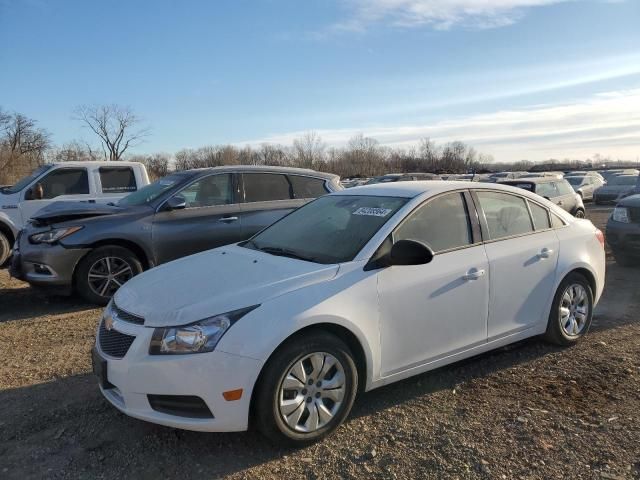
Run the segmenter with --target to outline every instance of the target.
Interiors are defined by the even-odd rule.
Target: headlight
[[[625,207],[615,207],[615,208],[612,215],[613,220],[618,222],[625,223],[630,223],[630,217],[629,219],[628,209]]]
[[[212,351],[226,331],[239,319],[260,305],[256,305],[207,318],[189,325],[154,329],[149,351],[150,355],[203,353]]]
[[[44,243],[51,244],[56,242],[82,229],[82,226],[75,226],[73,227],[59,228],[36,234],[30,236],[29,238],[31,243],[36,244]]]

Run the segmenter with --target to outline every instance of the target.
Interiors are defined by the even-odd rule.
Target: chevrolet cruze
[[[117,408],[130,416],[168,426],[199,431],[241,431],[253,425],[274,441],[302,446],[329,434],[345,420],[358,392],[370,390],[538,334],[559,345],[573,344],[589,331],[594,307],[603,291],[605,272],[604,235],[587,220],[578,219],[539,196],[523,190],[495,184],[429,181],[363,186],[324,196],[289,214],[250,239],[171,262],[136,276],[119,289],[106,309],[98,329],[93,361],[103,395]]]

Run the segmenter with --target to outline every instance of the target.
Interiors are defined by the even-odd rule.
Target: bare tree
[[[4,114],[0,117],[0,121],[3,132],[2,140],[2,144],[8,148],[12,154],[18,154],[22,155],[32,153],[42,154],[50,145],[49,133],[45,130],[37,127],[35,120],[29,118],[24,115],[17,113],[12,115]]]
[[[304,168],[313,168],[314,161],[315,162],[323,160],[326,145],[322,141],[321,137],[316,132],[310,131],[301,136],[300,138],[294,139],[293,144],[296,166]]]
[[[123,155],[129,148],[140,144],[149,133],[149,129],[140,127],[141,120],[130,108],[113,104],[109,105],[94,105],[90,106],[84,105],[77,107],[74,113],[74,118],[82,122],[93,132],[98,136],[100,140],[104,158],[112,161],[121,159]]]

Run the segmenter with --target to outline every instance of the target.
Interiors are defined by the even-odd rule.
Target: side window
[[[446,250],[473,244],[469,214],[462,193],[453,193],[438,197],[428,202],[414,211],[396,231],[394,235],[394,240],[407,239],[418,240],[430,246],[435,253]]]
[[[535,193],[543,197],[550,198],[554,198],[560,196],[560,194],[556,186],[555,182],[544,182],[538,184]]]
[[[536,230],[542,230],[547,229],[551,227],[550,223],[549,216],[547,209],[537,204],[532,202],[528,202],[531,212],[533,219],[534,225]]]
[[[247,173],[249,174],[242,174],[245,196],[245,202],[257,202],[279,200],[291,199],[291,186],[285,175],[278,174]]]
[[[231,174],[220,174],[205,177],[195,182],[184,189],[178,194],[183,196],[186,201],[186,208],[190,208],[209,207],[219,205],[223,205],[232,203],[232,197]]]
[[[288,177],[292,185],[295,198],[315,198],[324,195],[328,192],[325,186],[325,180],[323,179],[302,176],[294,175],[289,175]]]
[[[558,228],[562,227],[566,224],[565,223],[560,217],[553,213],[551,213],[551,217],[552,227],[554,228]]]
[[[133,169],[129,167],[101,167],[99,170],[100,179],[102,187],[102,193],[129,193],[137,190],[137,186]]]
[[[533,227],[529,213],[524,198],[515,195],[493,192],[477,191],[477,194],[481,208],[484,212],[488,227],[490,240],[494,240],[511,236],[525,234],[533,231]]]
[[[63,168],[52,172],[39,182],[43,190],[43,199],[52,199],[64,195],[70,195],[89,194],[88,174],[86,168]]]
[[[560,193],[560,195],[567,195],[575,193],[569,183],[565,180],[566,181],[561,181],[556,184],[558,189]]]

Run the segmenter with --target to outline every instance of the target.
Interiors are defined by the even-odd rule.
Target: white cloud
[[[601,93],[571,104],[542,105],[516,110],[506,110],[442,121],[427,125],[420,124],[376,127],[315,130],[328,145],[343,146],[353,136],[359,133],[375,138],[383,145],[402,147],[416,145],[421,138],[428,137],[439,143],[460,140],[472,145],[484,153],[493,154],[496,160],[503,161],[518,159],[540,160],[550,158],[585,158],[597,153],[634,160],[640,153],[640,89],[635,89]],[[246,142],[253,145],[264,143],[288,144],[305,132],[292,132]]]
[[[456,24],[481,28],[494,28],[511,24],[521,18],[526,9],[577,0],[349,0],[348,5],[351,11],[350,17],[345,21],[335,24],[333,28],[339,30],[364,31],[371,24],[384,22],[399,27],[412,27],[424,25],[429,25],[437,29],[447,29]]]

